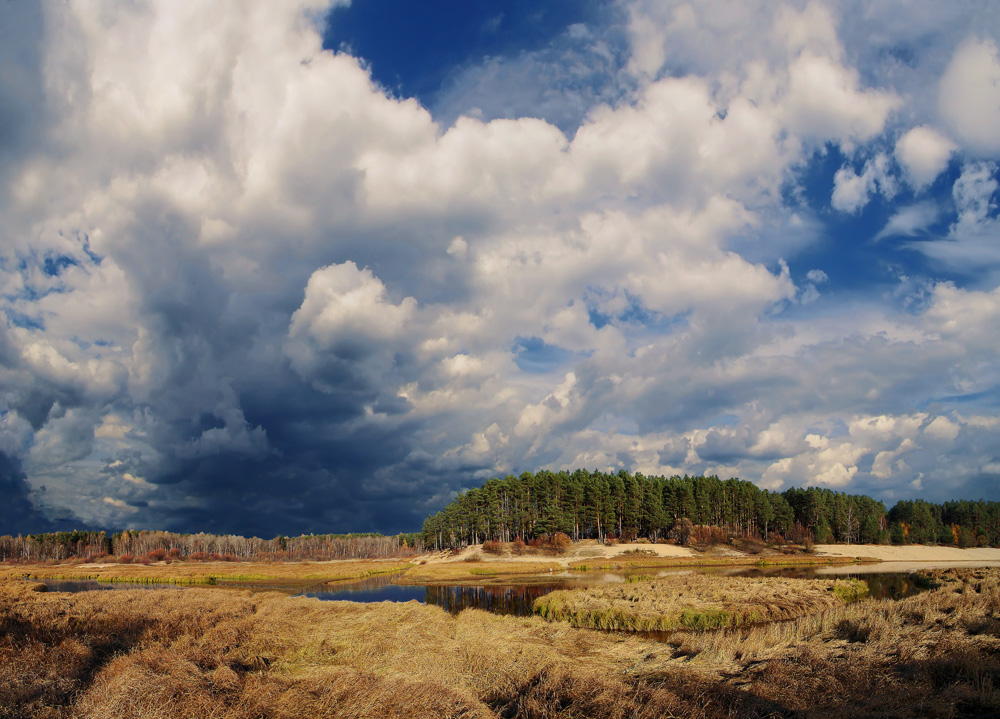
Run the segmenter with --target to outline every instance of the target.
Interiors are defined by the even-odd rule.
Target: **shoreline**
[[[955,547],[924,545],[848,545],[824,544],[813,547],[817,557],[864,557],[884,562],[917,563],[955,563],[1000,562],[1000,548],[978,548],[962,549]]]

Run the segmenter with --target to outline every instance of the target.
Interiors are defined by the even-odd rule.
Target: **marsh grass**
[[[624,584],[606,584],[585,588],[554,591],[535,600],[534,612],[549,620],[569,622],[573,626],[609,630],[634,631],[668,631],[680,628],[707,630],[792,619],[808,614],[824,611],[868,595],[868,586],[860,580],[804,580],[777,578],[716,577],[693,574],[666,578],[632,578]]]
[[[394,581],[401,584],[485,584],[501,582],[506,583],[515,578],[519,581],[551,581],[550,574],[565,570],[562,566],[554,562],[524,561],[464,561],[458,562],[413,566]]]
[[[0,578],[16,578],[76,580],[91,580],[110,583],[200,585],[212,585],[229,582],[257,583],[261,584],[307,582],[314,583],[355,580],[383,574],[400,572],[412,566],[409,562],[389,560],[345,560],[325,562],[258,562],[232,563],[227,562],[132,564],[38,565],[0,565]]]
[[[694,717],[812,717],[997,715],[1000,702],[1000,572],[952,572],[935,576],[936,588],[898,602],[866,600],[781,622],[714,631],[678,631],[663,643],[632,635],[595,632],[537,618],[514,618],[469,609],[454,617],[438,607],[416,604],[325,602],[270,593],[193,588],[182,591],[35,592],[30,582],[0,582],[0,717],[162,718],[437,717],[540,719]]]

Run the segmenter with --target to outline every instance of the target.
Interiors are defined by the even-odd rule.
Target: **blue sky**
[[[1000,13],[987,3],[820,2],[596,0],[588,2],[261,2],[225,4],[7,3],[0,7],[0,492],[0,533],[95,525],[252,534],[414,529],[458,492],[494,476],[544,468],[733,475],[775,490],[808,484],[896,499],[997,498],[1000,487],[1000,273],[997,164],[1000,154]]]

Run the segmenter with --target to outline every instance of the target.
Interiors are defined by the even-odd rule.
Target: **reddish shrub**
[[[179,559],[181,555],[180,548],[171,548],[168,553],[168,556],[172,559]]]
[[[767,547],[763,540],[756,536],[748,534],[746,535],[733,538],[733,545],[737,548],[750,554],[759,554]]]
[[[571,546],[572,542],[571,539],[565,532],[557,532],[549,538],[549,546],[558,553],[563,553]]]
[[[122,564],[129,564],[133,562],[134,556],[130,553],[126,553],[119,556],[118,562]]]
[[[697,525],[691,532],[689,540],[689,544],[699,547],[711,547],[720,544],[725,544],[727,540],[726,532],[720,527],[705,525]]]
[[[613,535],[610,534],[605,536],[605,542],[604,542],[606,546],[614,546],[619,544],[619,540]]]
[[[153,561],[162,561],[165,557],[167,553],[165,549],[159,548],[149,551],[146,555]]]
[[[512,553],[519,556],[523,554],[526,550],[527,546],[521,537],[517,537],[513,543],[511,547]]]
[[[137,561],[141,564],[146,566],[151,565],[152,561],[148,555],[142,555]]]
[[[489,540],[482,543],[482,551],[486,553],[499,556],[503,553],[503,547],[501,543],[491,540]]]

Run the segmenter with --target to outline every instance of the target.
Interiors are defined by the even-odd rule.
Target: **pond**
[[[225,586],[262,591],[281,591],[325,601],[350,601],[364,603],[387,601],[402,602],[413,601],[440,606],[453,614],[468,608],[475,608],[506,615],[530,616],[535,599],[553,590],[624,581],[631,575],[666,577],[696,572],[724,576],[770,576],[805,579],[847,577],[862,579],[868,583],[871,597],[878,599],[899,599],[914,595],[926,588],[926,582],[920,582],[908,565],[905,571],[894,570],[890,562],[881,564],[795,567],[668,568],[639,570],[627,573],[563,572],[552,576],[552,581],[542,584],[513,583],[505,585],[477,586],[445,585],[410,585],[394,584],[392,575],[383,575],[356,582],[319,585],[306,589],[268,585],[229,583]],[[181,590],[180,586],[169,584],[107,583],[90,580],[43,580],[50,591],[69,592],[121,589],[166,589]]]
[[[317,586],[298,595],[326,601],[351,601],[365,603],[387,601],[413,601],[440,606],[453,614],[467,608],[476,608],[499,614],[531,616],[533,600],[554,590],[614,582],[625,582],[630,573],[661,577],[675,576],[693,572],[731,576],[761,577],[766,576],[809,579],[814,578],[835,578],[815,567],[743,568],[737,570],[687,569],[597,574],[562,573],[554,576],[559,581],[543,584],[521,584],[478,586],[440,585],[394,585],[391,576],[381,576],[347,584]],[[868,583],[871,597],[878,599],[899,599],[916,594],[926,588],[926,584],[917,580],[914,574],[906,572],[872,572],[855,571],[839,573],[835,576],[862,579]]]
[[[403,602],[412,600],[439,606],[454,614],[470,607],[504,615],[531,616],[533,600],[550,592],[567,586],[567,582],[544,584],[477,586],[439,585],[402,585],[392,584],[390,576],[380,576],[347,585],[323,586],[310,589],[299,595],[327,601],[351,601],[365,603],[387,601]]]

